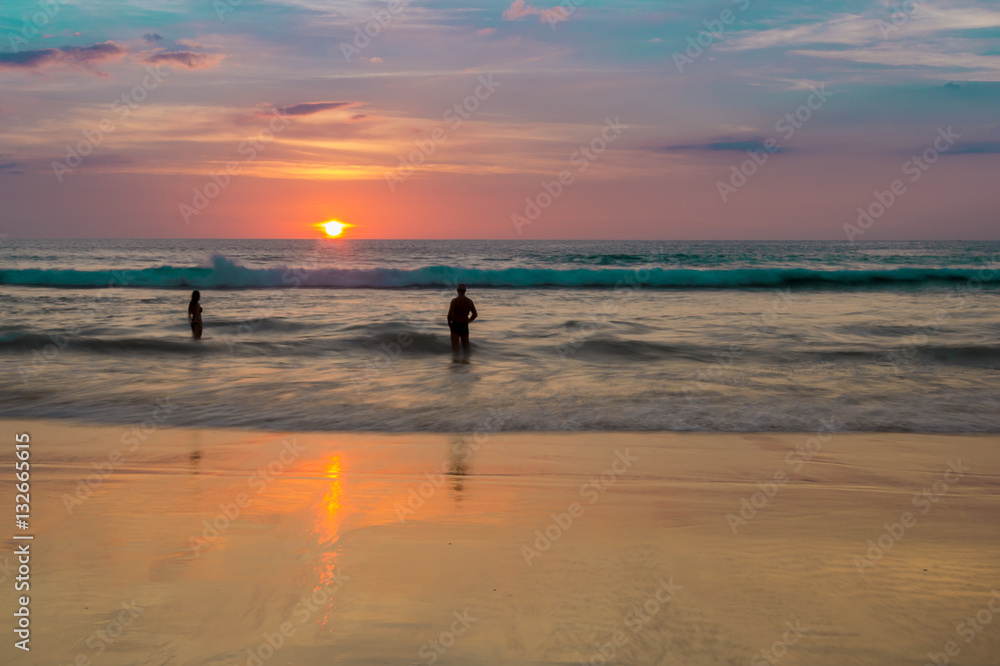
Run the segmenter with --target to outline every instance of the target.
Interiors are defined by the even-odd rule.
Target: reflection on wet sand
[[[953,636],[955,624],[985,606],[1000,575],[1000,525],[996,519],[1000,442],[988,437],[837,434],[810,463],[807,477],[796,475],[734,536],[724,517],[809,436],[688,434],[494,434],[478,449],[475,436],[252,433],[162,429],[69,515],[58,500],[120,434],[114,429],[34,424],[16,426],[47,446],[47,459],[64,461],[38,478],[38,549],[32,581],[32,617],[38,643],[29,656],[2,654],[4,664],[63,665],[83,658],[101,666],[147,664],[406,664],[424,661],[418,651],[447,633],[457,616],[475,618],[440,657],[440,663],[588,663],[614,646],[618,663],[710,665],[748,662],[773,646],[790,624],[809,628],[782,656],[782,665],[834,666],[863,653],[874,663],[919,663]],[[972,468],[898,543],[860,576],[851,560],[914,493],[935,481],[951,457]],[[567,507],[627,449],[635,465],[567,523]],[[134,600],[142,613],[98,655],[86,642]],[[963,663],[987,665],[1000,650],[1000,633],[989,630],[961,649]],[[401,521],[396,511],[424,483],[429,490]],[[0,502],[14,499],[8,483],[0,486]],[[526,564],[523,546],[540,551]],[[11,620],[0,618],[0,631],[10,631]]]
[[[344,517],[342,503],[343,490],[340,476],[342,472],[341,456],[335,455],[330,457],[324,472],[323,483],[328,484],[325,493],[317,505],[316,525],[315,529],[318,536],[317,546],[323,552],[318,559],[315,585],[313,589],[313,598],[323,597],[324,591],[334,587],[338,582],[339,555],[337,545],[341,524]],[[328,626],[334,609],[332,605],[321,610],[317,621],[324,629]]]
[[[470,436],[466,435],[461,435],[452,440],[449,450],[449,465],[448,476],[453,477],[451,488],[455,498],[456,506],[462,501],[464,487],[463,478],[469,474],[469,464],[473,451],[469,444]]]

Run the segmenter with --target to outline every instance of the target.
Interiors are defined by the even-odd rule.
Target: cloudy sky
[[[315,223],[334,218],[350,223],[355,238],[426,238],[846,239],[851,227],[865,227],[863,239],[1000,239],[1000,5],[994,2],[952,1],[862,2],[566,0],[463,3],[457,0],[347,2],[339,0],[4,0],[0,17],[0,232],[16,237],[311,237]]]

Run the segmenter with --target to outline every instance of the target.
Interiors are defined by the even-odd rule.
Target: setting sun
[[[349,225],[336,220],[332,220],[318,225],[323,228],[329,237],[339,237]]]

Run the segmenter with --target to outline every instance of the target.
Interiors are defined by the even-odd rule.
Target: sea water
[[[1000,242],[783,242],[240,240],[4,240],[0,248],[0,418],[75,418],[95,422],[142,424],[170,404],[170,425],[246,427],[287,430],[478,431],[625,430],[783,431],[845,430],[1000,433]],[[478,308],[470,355],[453,358],[444,314],[461,281]],[[202,291],[204,339],[193,342],[185,314],[192,289]]]

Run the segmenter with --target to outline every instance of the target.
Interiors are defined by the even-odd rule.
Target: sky
[[[614,0],[510,1],[174,0],[4,0],[0,13],[0,236],[44,238],[308,238],[318,235],[316,224],[333,218],[352,225],[345,233],[356,238],[639,239],[821,239],[854,241],[900,239],[1000,239],[1000,4],[965,0],[882,2],[724,0],[719,2]]]

